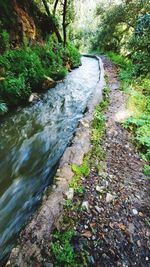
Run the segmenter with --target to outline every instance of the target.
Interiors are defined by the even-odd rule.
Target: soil
[[[150,223],[149,219],[150,211],[149,183],[147,178],[143,173],[144,162],[140,157],[131,141],[131,135],[127,130],[122,127],[121,122],[124,118],[128,116],[129,112],[126,107],[127,105],[127,97],[125,93],[119,90],[119,82],[117,78],[117,68],[107,58],[103,57],[102,58],[109,85],[112,89],[110,95],[110,103],[106,114],[107,122],[105,135],[102,144],[106,157],[101,164],[104,168],[98,173],[93,169],[88,177],[82,179],[83,185],[85,189],[84,194],[75,194],[73,200],[74,206],[80,199],[81,203],[86,203],[86,209],[71,210],[67,211],[65,215],[76,222],[74,228],[77,233],[72,242],[79,256],[83,250],[88,252],[88,266],[105,267],[130,267],[134,266],[143,267],[150,267]]]

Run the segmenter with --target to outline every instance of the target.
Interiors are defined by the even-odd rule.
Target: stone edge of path
[[[68,192],[69,186],[69,182],[75,174],[72,171],[72,164],[76,164],[78,165],[82,164],[84,156],[88,153],[91,147],[90,140],[90,136],[91,130],[90,126],[93,118],[95,108],[102,99],[102,95],[103,89],[105,85],[104,73],[104,69],[102,61],[99,56],[83,55],[89,57],[94,58],[98,61],[100,73],[100,77],[95,90],[87,105],[87,111],[83,117],[80,121],[71,144],[70,147],[67,147],[60,161],[60,163],[55,176],[56,176],[55,180],[56,184],[50,189],[50,193],[46,192],[44,194],[42,202],[39,209],[35,213],[25,228],[21,233],[18,246],[15,247],[12,251],[6,266],[11,266],[28,267],[30,266],[28,261],[33,254],[35,258],[40,261],[41,257],[41,251],[42,245],[50,241],[50,234],[53,228],[58,226],[57,225],[60,217],[62,213],[64,201],[64,197]]]

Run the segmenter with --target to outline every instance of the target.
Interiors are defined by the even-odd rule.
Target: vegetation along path
[[[131,137],[129,132],[123,128],[121,122],[129,115],[126,108],[127,98],[126,94],[119,90],[119,83],[117,77],[117,68],[106,58],[102,57],[109,86],[112,90],[109,94],[109,104],[105,112],[106,121],[104,130],[100,128],[103,120],[99,113],[106,105],[107,100],[106,89],[103,103],[97,108],[93,125],[93,130],[92,139],[94,150],[87,158],[81,167],[72,166],[75,173],[74,180],[71,185],[75,192],[73,198],[66,199],[65,206],[65,213],[60,228],[54,232],[52,243],[52,260],[55,266],[109,266],[114,267],[119,266],[124,267],[130,266],[146,267],[150,266],[150,235],[148,218],[149,213],[148,181],[143,172],[143,168],[144,162],[137,153],[134,146],[130,141]],[[88,169],[87,162],[91,164],[91,170]],[[98,134],[101,130],[104,131],[103,136]],[[79,175],[81,179],[79,182]]]

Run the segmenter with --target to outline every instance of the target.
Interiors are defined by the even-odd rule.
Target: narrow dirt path
[[[107,119],[105,136],[103,142],[103,148],[106,154],[106,158],[102,163],[105,170],[97,174],[93,169],[87,178],[83,179],[83,183],[85,191],[80,200],[83,202],[86,201],[87,210],[69,211],[67,216],[76,221],[75,229],[78,234],[73,240],[74,246],[78,254],[85,250],[89,253],[89,258],[88,266],[105,267],[130,267],[134,266],[143,267],[150,267],[150,227],[149,217],[150,199],[148,195],[148,182],[142,171],[144,163],[136,151],[130,140],[129,132],[121,126],[120,121],[129,115],[126,109],[127,98],[124,92],[119,91],[119,83],[117,77],[117,69],[110,61],[103,57],[103,61],[108,80],[109,85],[112,89],[110,96],[110,103],[106,115]],[[75,195],[73,201],[75,204],[79,199],[79,194]]]

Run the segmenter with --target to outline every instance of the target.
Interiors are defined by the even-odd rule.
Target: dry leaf
[[[82,236],[89,238],[93,235],[92,234],[90,231],[87,231],[83,233]]]
[[[126,226],[124,224],[120,223],[119,226],[120,229],[124,231],[126,230]]]

